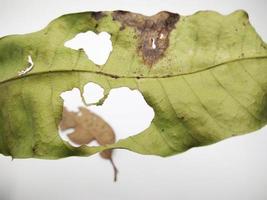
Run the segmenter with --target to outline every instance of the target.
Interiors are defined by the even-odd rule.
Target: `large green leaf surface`
[[[0,153],[17,158],[37,158],[54,159],[71,156],[88,156],[107,148],[121,148],[144,154],[167,156],[183,152],[191,148],[214,143],[226,138],[251,132],[265,126],[267,119],[267,46],[257,34],[249,22],[247,13],[243,11],[237,11],[225,16],[211,11],[202,11],[189,16],[179,16],[165,41],[167,45],[162,54],[154,60],[146,61],[140,50],[143,41],[142,34],[154,33],[153,26],[140,30],[129,23],[125,23],[113,17],[115,12],[94,13],[90,12],[64,15],[51,22],[47,27],[40,31],[29,34],[7,36],[0,39]],[[84,85],[89,82],[94,82],[102,86],[107,96],[111,89],[124,86],[133,89],[138,89],[143,95],[148,104],[154,109],[155,116],[150,126],[144,131],[126,139],[121,140],[114,144],[103,147],[92,147],[84,146],[76,148],[63,141],[58,134],[58,125],[61,119],[63,104],[60,94],[64,91],[77,87],[82,91]],[[106,31],[111,34],[113,49],[106,64],[102,66],[98,66],[88,59],[83,50],[74,50],[64,46],[65,42],[75,37],[76,34],[90,30],[96,32]],[[28,64],[27,58],[30,54],[34,63],[34,68],[25,75],[19,76],[18,72],[24,69]],[[149,18],[133,13],[132,18]]]

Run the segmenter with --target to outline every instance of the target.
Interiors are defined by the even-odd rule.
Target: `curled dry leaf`
[[[80,145],[84,145],[88,144],[94,140],[95,140],[101,145],[113,144],[115,141],[115,134],[113,130],[109,124],[99,116],[92,112],[88,109],[84,107],[80,107],[79,110],[81,112],[70,112],[64,106],[62,117],[62,119],[60,123],[60,127],[62,131],[72,128],[75,130],[68,135],[69,139],[73,142]],[[114,181],[118,180],[117,179],[117,173],[118,171],[113,161],[112,156],[112,149],[108,149],[100,152],[101,157],[105,159],[109,159],[110,160],[114,170]]]

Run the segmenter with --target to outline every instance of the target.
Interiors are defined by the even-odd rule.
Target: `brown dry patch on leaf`
[[[95,12],[91,12],[91,16],[96,20],[98,20],[105,16],[106,16],[103,12],[99,11]]]
[[[134,27],[139,37],[139,42],[137,50],[138,50],[138,54],[142,56],[144,63],[151,67],[155,63],[163,56],[165,51],[169,45],[169,35],[172,29],[174,28],[180,17],[179,14],[177,14],[165,11],[160,12],[155,15],[151,16],[146,16],[139,14],[129,12],[125,11],[114,11],[112,15],[114,20],[118,21],[122,24],[121,31],[127,26]]]
[[[84,107],[80,107],[79,110],[81,112],[69,112],[64,106],[63,110],[62,119],[60,123],[60,127],[63,131],[70,128],[74,128],[74,132],[70,133],[68,136],[71,141],[75,143],[80,145],[84,145],[88,144],[92,141],[95,140],[101,145],[113,144],[115,141],[115,134],[113,130],[107,122],[106,122],[100,117]],[[110,160],[114,170],[114,182],[117,178],[117,173],[118,171],[112,159],[112,150],[105,150],[100,153],[101,157],[105,159],[109,159]]]

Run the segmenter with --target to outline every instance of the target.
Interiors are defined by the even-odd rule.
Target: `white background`
[[[213,200],[267,200],[267,194],[267,136],[266,127],[256,132],[244,136],[232,138],[210,146],[192,149],[182,154],[167,158],[140,155],[124,150],[117,150],[114,159],[120,171],[118,183],[112,183],[112,171],[109,162],[100,159],[98,155],[86,158],[68,158],[54,161],[31,159],[11,161],[10,157],[0,156],[0,200],[65,200],[72,199],[85,200],[89,199],[100,200],[104,199],[113,200],[117,199],[128,200],[145,199],[192,200],[196,199]],[[245,9],[249,14],[251,23],[266,42],[267,37],[266,18],[266,4],[264,0],[258,1],[232,0],[216,1],[212,0],[193,1],[186,0],[182,1],[168,0],[127,1],[79,0],[62,0],[58,1],[52,0],[37,1],[23,0],[0,0],[0,36],[36,31],[44,27],[50,21],[59,16],[70,12],[123,9],[151,15],[161,10],[167,10],[186,15],[192,14],[199,10],[216,10],[226,15],[237,9]]]

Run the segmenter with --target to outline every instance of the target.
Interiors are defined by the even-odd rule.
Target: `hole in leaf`
[[[112,89],[103,104],[99,106],[95,105],[85,106],[82,100],[81,94],[79,89],[73,88],[72,90],[63,92],[60,96],[64,101],[64,107],[69,111],[74,112],[78,112],[78,116],[80,114],[79,107],[85,107],[95,114],[102,118],[106,122],[111,126],[114,131],[116,135],[116,140],[129,137],[138,133],[144,130],[149,127],[151,122],[154,117],[154,112],[152,108],[147,104],[141,93],[137,90],[132,90],[126,87],[122,87],[120,88]],[[86,84],[83,96],[86,102],[92,103],[94,101],[88,101],[91,97],[95,96],[94,103],[95,103],[103,97],[103,87],[91,82]],[[59,130],[59,132],[62,139],[70,142],[71,146],[73,143],[65,136],[74,131],[68,132]],[[89,146],[93,145],[90,141]],[[93,144],[96,145],[95,141]]]
[[[64,46],[76,50],[83,49],[85,52],[89,60],[93,62],[97,65],[104,65],[108,59],[109,56],[112,50],[112,43],[110,39],[111,37],[109,33],[105,32],[101,32],[97,34],[91,31],[87,31],[89,32],[81,33],[77,34],[74,38],[70,40],[65,42]]]
[[[30,55],[28,55],[28,67],[23,70],[19,72],[18,73],[19,76],[25,75],[26,74],[32,70],[34,66],[34,64]]]
[[[153,37],[152,40],[152,47],[151,45],[152,49],[156,49],[155,39]]]
[[[69,111],[75,112],[79,112],[79,107],[84,106],[81,96],[80,90],[77,88],[73,88],[72,90],[68,91],[62,92],[60,96],[64,101],[64,108],[65,106],[68,110]]]
[[[136,134],[144,130],[150,126],[150,124],[154,117],[154,112],[152,108],[147,104],[141,93],[137,90],[132,90],[126,87],[122,87],[120,88],[112,89],[109,93],[108,97],[101,106],[91,105],[89,109],[99,115],[111,125],[115,131],[117,139],[127,138],[128,137]]]
[[[90,82],[86,84],[83,89],[84,90],[83,94],[83,98],[84,98],[86,104],[88,104],[97,103],[100,99],[104,97],[104,89],[97,84],[93,83],[94,82]]]
[[[101,106],[91,105],[86,107],[83,103],[79,88],[73,88],[72,90],[63,92],[60,96],[64,101],[64,107],[61,121],[59,125],[59,133],[62,139],[68,142],[75,147],[86,144],[90,144],[94,141],[101,145],[106,145],[114,143],[116,140],[116,135],[118,139],[124,138],[142,131],[146,129],[150,124],[154,116],[154,112],[152,108],[147,105],[141,93],[137,90],[131,90],[126,87],[121,87],[123,88],[111,89],[107,98]],[[92,83],[87,83],[84,88],[83,98],[87,102],[94,91],[97,94],[93,100],[95,101],[100,100],[99,98],[103,97],[103,88],[96,84]],[[105,150],[99,153],[102,158],[110,160],[114,171],[114,181],[116,181],[118,171],[112,159],[112,150]]]

